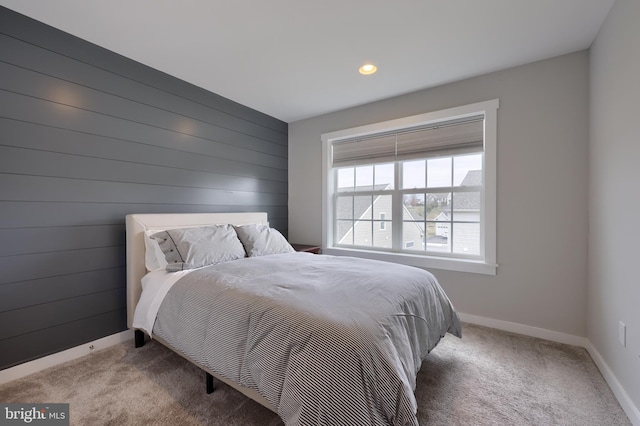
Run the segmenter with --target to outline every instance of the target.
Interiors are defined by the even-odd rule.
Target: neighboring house
[[[355,194],[353,198],[353,206],[349,203],[338,203],[337,217],[344,219],[338,221],[337,243],[341,244],[387,248],[392,248],[392,235],[391,216],[392,208],[391,195],[376,195],[372,196]],[[403,227],[403,236],[404,248],[410,248],[422,249],[422,243],[424,236],[424,231],[419,223],[411,223],[411,225]],[[388,184],[372,186],[358,186],[355,192],[388,190]],[[403,206],[405,220],[415,220],[409,211]],[[355,220],[347,220],[345,219],[352,216]],[[351,208],[353,212],[353,216],[348,212]]]
[[[403,249],[418,250],[424,250],[425,233],[423,220],[425,219],[422,215],[418,215],[407,208],[407,206],[403,205]]]
[[[435,219],[438,223],[436,225],[436,235],[442,237],[448,238],[453,235],[452,243],[454,252],[459,253],[480,254],[480,192],[455,192],[447,206]],[[482,186],[482,170],[472,170],[467,173],[460,185],[461,187],[470,186]],[[454,226],[453,233],[451,230],[452,222]]]
[[[450,230],[450,223],[449,225],[450,217],[444,212],[440,212],[433,221],[440,222],[435,225],[436,229],[434,234],[439,237],[448,238]]]

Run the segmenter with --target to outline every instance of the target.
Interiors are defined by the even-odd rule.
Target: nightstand
[[[321,246],[310,245],[298,244],[293,244],[294,243],[291,244],[294,249],[299,252],[307,252],[315,254],[320,254],[321,248]]]

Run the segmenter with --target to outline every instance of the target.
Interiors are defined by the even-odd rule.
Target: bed
[[[142,345],[145,333],[206,371],[208,392],[212,390],[213,376],[278,414],[287,425],[329,424],[396,425],[417,425],[417,404],[414,394],[416,375],[424,358],[447,332],[461,337],[460,321],[451,303],[433,276],[421,269],[370,260],[296,252],[285,242],[275,239],[276,246],[258,242],[265,235],[282,238],[278,232],[269,228],[266,213],[168,214],[135,214],[126,216],[128,327],[136,329],[136,346]],[[200,258],[201,251],[173,261],[173,250],[186,251],[179,238],[209,232],[218,241],[215,249],[234,254],[206,266],[210,260]],[[159,244],[167,262],[163,267],[149,267],[149,237]],[[232,234],[240,239],[241,254]]]

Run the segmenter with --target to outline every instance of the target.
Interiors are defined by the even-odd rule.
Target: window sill
[[[428,256],[421,256],[402,253],[388,253],[363,250],[331,247],[321,249],[323,254],[342,256],[350,256],[391,262],[413,266],[425,269],[437,269],[462,272],[474,273],[488,275],[496,275],[498,265],[479,261],[460,259],[443,258]]]

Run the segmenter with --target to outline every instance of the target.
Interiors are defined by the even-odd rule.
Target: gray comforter
[[[270,402],[287,425],[416,425],[415,379],[423,359],[446,332],[461,336],[460,322],[449,300],[431,273],[420,269],[389,263],[344,257],[321,256],[304,253],[286,253],[238,260],[195,270],[175,284],[162,302],[153,332],[197,364],[246,387],[255,389]]]

